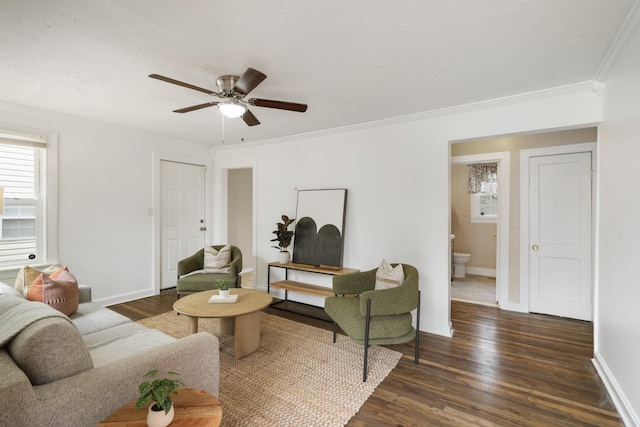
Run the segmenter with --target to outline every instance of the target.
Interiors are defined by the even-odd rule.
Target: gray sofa
[[[43,304],[29,302],[13,287],[0,282],[0,316],[5,315],[0,327],[0,342],[7,341],[0,348],[0,426],[47,426],[84,427],[96,425],[116,409],[138,397],[138,386],[146,373],[153,369],[178,372],[186,387],[204,390],[218,397],[219,371],[219,344],[216,336],[201,332],[178,340],[159,331],[142,326],[117,313],[91,301],[91,288],[80,285],[80,304],[77,312],[68,317]],[[10,331],[13,321],[34,308],[45,314],[17,332]]]

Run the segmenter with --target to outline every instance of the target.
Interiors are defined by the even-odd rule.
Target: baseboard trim
[[[626,397],[620,388],[608,367],[600,354],[595,350],[592,362],[611,398],[625,426],[631,427],[635,426],[636,427],[640,426],[640,419],[634,411]]]
[[[142,298],[148,297],[154,295],[153,289],[148,289],[146,290],[127,293],[105,298],[95,299],[94,298],[93,302],[106,306],[118,304]]]
[[[465,270],[467,274],[478,275],[490,277],[496,277],[496,269],[484,268],[480,267],[466,266]]]

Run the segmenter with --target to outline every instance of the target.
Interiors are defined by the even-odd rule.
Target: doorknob
[[[206,231],[206,227],[200,227],[200,231]]]
[[[539,248],[539,246],[534,244],[535,245],[531,245],[533,246],[531,247],[533,251],[537,251]]]

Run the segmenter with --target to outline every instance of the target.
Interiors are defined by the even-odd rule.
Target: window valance
[[[489,163],[474,163],[468,165],[469,169],[468,187],[467,188],[469,194],[475,194],[481,192],[482,183],[493,179],[494,181],[497,173],[497,162],[493,162]]]

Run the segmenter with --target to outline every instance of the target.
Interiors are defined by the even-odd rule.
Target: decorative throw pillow
[[[60,274],[64,271],[68,271],[66,267],[62,267],[51,273],[40,273],[30,284],[26,286],[26,296],[28,300],[43,302],[43,276],[47,275],[52,279],[57,279]]]
[[[205,273],[226,273],[230,272],[231,254],[231,249],[230,245],[226,245],[218,251],[212,247],[204,247],[204,265],[203,269]]]
[[[79,304],[79,291],[77,281],[70,272],[66,271],[56,280],[44,275],[43,280],[43,302],[68,316],[76,312]]]
[[[28,288],[37,277],[41,273],[51,274],[60,268],[57,264],[55,264],[40,270],[36,269],[27,265],[26,265],[19,270],[14,287],[21,292],[22,292],[25,297],[27,297]]]
[[[402,264],[398,264],[395,268],[390,265],[384,258],[381,264],[376,273],[375,290],[388,289],[397,287],[401,285],[405,277]]]
[[[36,278],[28,289],[27,299],[34,301],[43,302],[67,315],[69,315],[77,311],[79,300],[79,293],[78,284],[76,278],[68,271],[67,267],[63,267],[49,275],[42,273]]]

